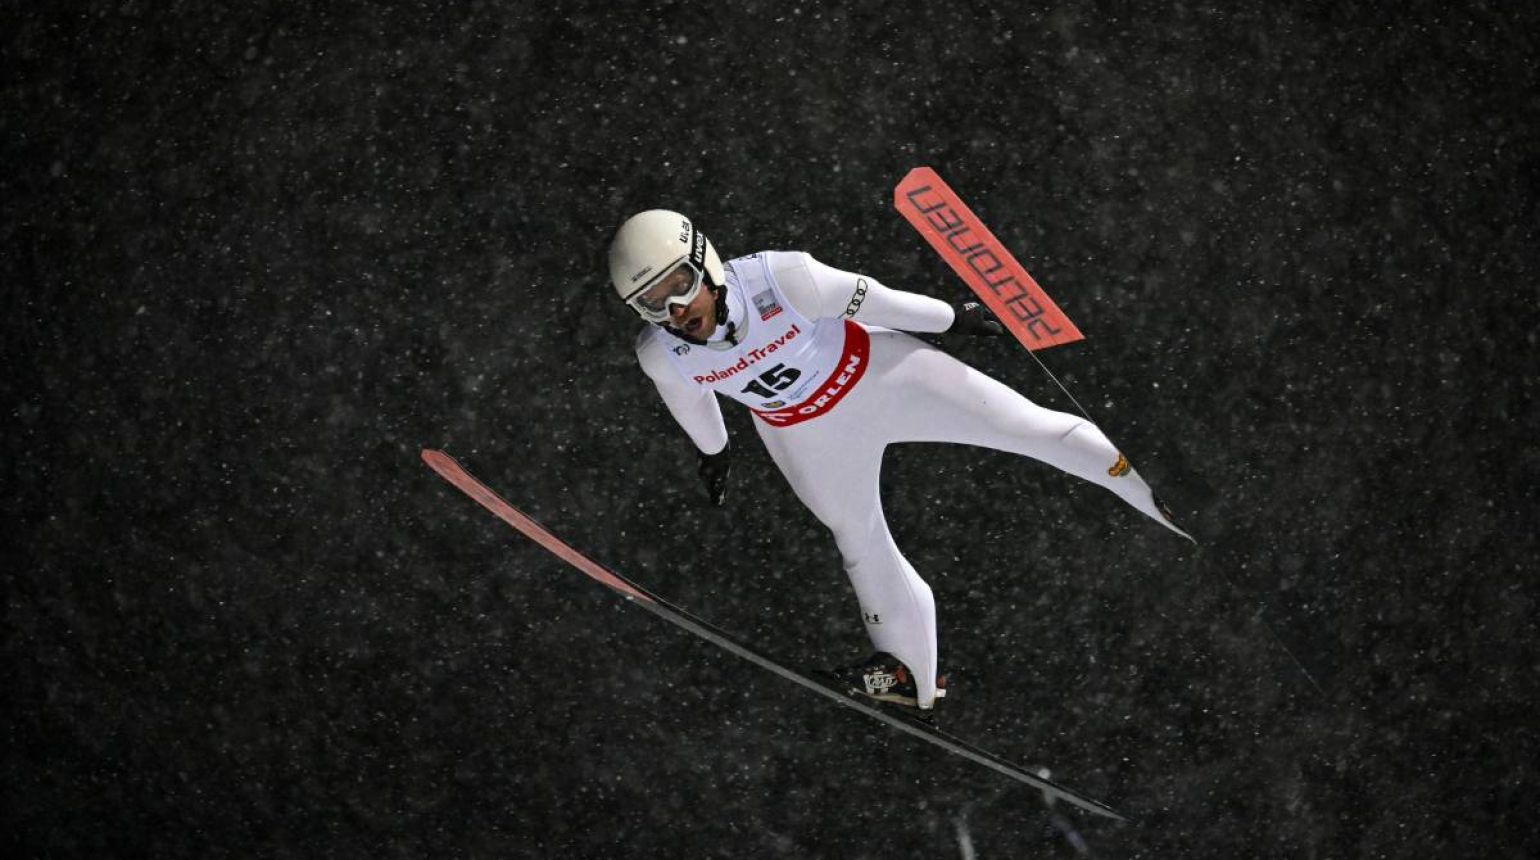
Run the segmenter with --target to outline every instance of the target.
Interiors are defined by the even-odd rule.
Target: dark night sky
[[[1075,854],[1031,793],[811,696],[627,606],[505,528],[424,469],[418,450],[441,446],[558,533],[679,604],[797,664],[844,663],[866,646],[832,540],[779,479],[741,409],[726,410],[740,455],[726,509],[704,507],[692,451],[633,363],[634,316],[613,300],[602,265],[609,233],[631,211],[662,206],[689,212],[726,256],[784,247],[949,301],[966,290],[890,207],[891,186],[920,163],[945,176],[1089,336],[1042,356],[1203,541],[1195,552],[1103,493],[1035,463],[962,446],[891,449],[883,498],[899,542],[938,595],[949,728],[1129,812],[1135,824],[1074,818],[1095,857],[1536,857],[1537,669],[1537,190],[1540,186],[1540,17],[1494,4],[1106,3],[824,7],[816,4],[242,3],[3,4],[5,478],[3,853],[8,857],[953,857],[1040,857]],[[1072,408],[1019,348],[1004,342],[942,342],[959,356],[1054,408]]]

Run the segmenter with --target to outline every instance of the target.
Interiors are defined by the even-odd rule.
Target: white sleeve
[[[666,347],[648,331],[644,331],[637,344],[637,356],[643,370],[653,382],[670,413],[701,451],[708,454],[718,453],[726,447],[728,438],[722,414],[714,392],[684,378],[669,361],[664,351]]]
[[[796,310],[806,316],[814,318],[851,318],[867,324],[906,331],[936,333],[946,331],[954,322],[954,313],[950,305],[937,299],[889,288],[871,277],[841,270],[822,264],[808,253],[775,253],[770,262],[775,278]]]

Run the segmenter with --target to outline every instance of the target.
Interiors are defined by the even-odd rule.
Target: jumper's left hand
[[[712,504],[719,506],[723,505],[731,465],[730,446],[726,446],[718,454],[710,455],[701,452],[699,456],[698,473],[704,484]]]
[[[953,304],[954,322],[946,332],[970,336],[998,337],[1006,333],[1003,325],[979,302],[971,301],[965,303]]]

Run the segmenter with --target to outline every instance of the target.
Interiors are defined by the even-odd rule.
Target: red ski
[[[1041,791],[1046,800],[1059,799],[1092,813],[1122,821],[1128,819],[1109,806],[1067,789],[940,729],[913,714],[890,709],[852,693],[832,680],[822,680],[817,673],[800,671],[744,643],[719,628],[667,602],[628,579],[595,562],[499,496],[442,450],[424,449],[421,456],[435,472],[510,525],[576,569],[657,616],[779,676],[931,744],[972,761]]]
[[[919,167],[912,169],[894,189],[894,207],[916,228],[993,313],[1028,350],[1036,350],[1084,339],[1080,331],[1006,248],[931,168]]]

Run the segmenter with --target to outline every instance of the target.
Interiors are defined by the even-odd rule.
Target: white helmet
[[[649,322],[663,323],[670,319],[670,307],[687,304],[699,293],[703,280],[721,288],[725,282],[723,266],[716,251],[704,235],[696,231],[688,218],[676,212],[665,210],[650,210],[632,216],[619,228],[610,247],[608,257],[610,277],[617,294],[640,316]]]

